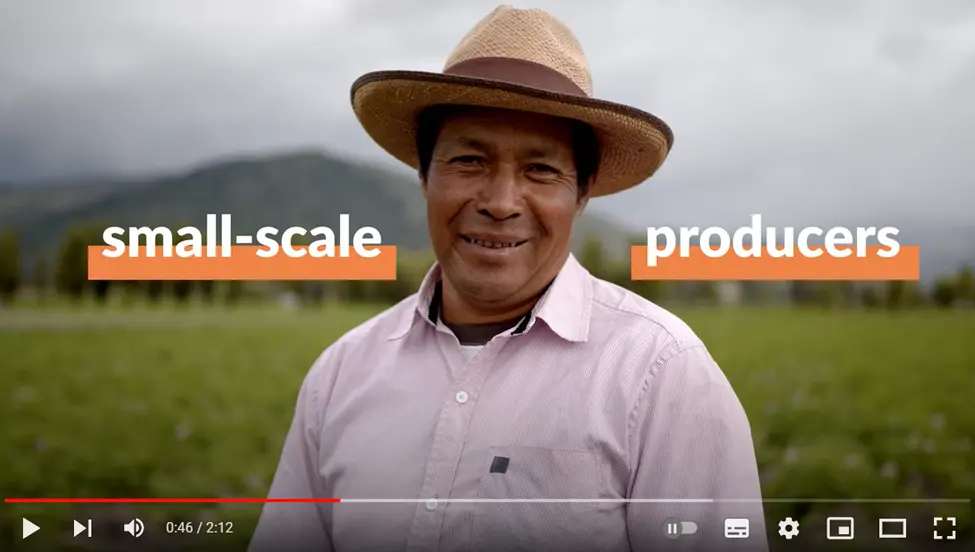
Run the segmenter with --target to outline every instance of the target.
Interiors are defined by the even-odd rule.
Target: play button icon
[[[22,529],[23,535],[23,539],[25,539],[33,534],[41,528],[35,524],[27,519],[23,517]]]

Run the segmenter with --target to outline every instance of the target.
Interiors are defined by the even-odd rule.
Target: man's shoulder
[[[418,293],[414,293],[395,304],[359,323],[348,330],[333,342],[332,346],[339,349],[352,349],[362,346],[374,347],[386,342],[400,330],[404,329],[411,323],[417,305]]]
[[[666,344],[668,348],[685,349],[691,347],[703,346],[703,342],[692,328],[681,318],[667,309],[636,293],[611,282],[593,277],[593,321],[598,324],[603,322],[611,327],[628,327],[638,332],[658,335],[662,345]]]
[[[325,344],[306,375],[307,384],[317,389],[327,381],[334,381],[339,377],[340,368],[349,358],[361,358],[365,355],[380,352],[383,345],[393,343],[392,337],[398,332],[406,328],[415,309],[418,295],[415,293],[386,309],[357,324],[329,343]]]
[[[723,369],[716,363],[704,342],[684,320],[668,310],[638,294],[610,282],[596,279],[594,283],[593,306],[593,323],[615,329],[605,339],[622,339],[624,349],[635,353],[640,362],[648,366],[647,377],[657,379],[665,388],[674,389],[672,399],[683,400],[688,396],[706,397],[715,404],[730,404],[735,408],[740,408],[740,404]]]

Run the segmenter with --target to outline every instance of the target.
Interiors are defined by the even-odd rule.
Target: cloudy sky
[[[762,213],[769,224],[972,224],[975,186],[975,6],[971,0],[700,0],[541,0],[515,6],[546,8],[576,32],[590,60],[597,96],[654,112],[674,127],[676,145],[664,168],[641,188],[594,202],[593,208],[638,226],[661,224],[745,225],[751,213]],[[31,180],[85,175],[168,171],[231,155],[314,147],[377,162],[389,162],[358,126],[349,107],[348,92],[353,79],[370,70],[404,68],[437,71],[460,37],[498,2],[471,0],[0,0],[0,180]]]

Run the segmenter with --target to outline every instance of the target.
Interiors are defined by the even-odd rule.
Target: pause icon
[[[664,529],[664,533],[667,538],[674,539],[686,535],[692,535],[696,533],[698,528],[696,523],[689,521],[682,521],[674,519],[665,520]]]

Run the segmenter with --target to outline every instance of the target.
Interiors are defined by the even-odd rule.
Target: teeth
[[[515,242],[497,242],[472,239],[468,240],[474,244],[484,247],[491,248],[502,248],[513,247],[518,244]]]

